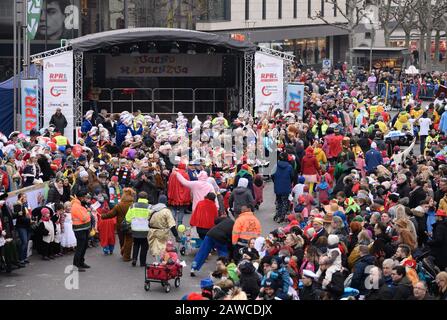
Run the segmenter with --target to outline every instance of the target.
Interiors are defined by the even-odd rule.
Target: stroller
[[[189,227],[181,237],[180,245],[179,247],[179,251],[182,256],[184,256],[191,253],[192,249],[196,249],[200,248],[202,241],[200,238],[197,238],[191,237],[191,231]]]
[[[430,255],[430,251],[426,251],[415,257],[417,264],[416,269],[419,279],[427,283],[428,290],[429,294],[434,295],[438,290],[437,285],[435,280],[437,274],[441,271],[434,263],[434,258]]]
[[[160,283],[164,288],[166,293],[169,293],[171,290],[171,286],[168,281],[174,279],[174,285],[177,289],[180,285],[180,279],[182,276],[182,265],[177,263],[168,264],[152,263],[145,266],[145,282],[144,289],[149,292],[151,282]]]

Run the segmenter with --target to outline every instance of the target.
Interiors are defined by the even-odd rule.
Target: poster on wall
[[[116,56],[106,55],[106,78],[149,77],[222,77],[222,55],[217,54],[213,55],[203,54],[190,55],[184,54],[144,54],[135,56],[129,55]]]
[[[38,79],[28,79],[26,80],[21,80],[21,110],[22,120],[21,118],[22,130],[20,130],[28,136],[33,128],[39,129],[39,107],[38,94],[39,90],[38,85]]]
[[[290,83],[287,85],[286,104],[286,111],[288,112],[292,112],[296,114],[300,117],[302,118],[303,116],[304,91],[304,84],[300,83]]]
[[[255,113],[268,111],[271,106],[274,110],[279,109],[284,110],[283,67],[283,61],[281,58],[258,52],[255,55]]]
[[[71,143],[73,142],[73,126],[74,122],[73,115],[73,99],[74,95],[73,88],[73,51],[69,51],[61,54],[46,58],[43,60],[44,72],[43,88],[44,106],[43,110],[44,114],[44,127],[48,127],[51,116],[55,113],[57,108],[60,107],[68,123],[64,133]]]

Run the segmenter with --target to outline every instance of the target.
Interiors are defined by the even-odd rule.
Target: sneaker
[[[91,267],[90,266],[84,263],[81,265],[81,268],[87,269]]]
[[[196,275],[195,274],[195,270],[193,269],[191,269],[190,275],[191,277],[195,277]]]
[[[132,266],[135,267],[137,262],[135,260],[133,261],[132,262]]]

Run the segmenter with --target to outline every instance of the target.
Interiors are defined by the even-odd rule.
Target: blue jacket
[[[132,126],[130,129],[132,136],[141,135],[143,131],[143,127],[141,126],[137,129],[136,129]]]
[[[291,193],[293,177],[293,171],[292,166],[288,162],[284,161],[278,161],[275,172],[272,176],[274,181],[274,190],[275,194],[280,195],[288,195]]]
[[[374,256],[370,255],[366,255],[358,259],[355,264],[354,267],[353,275],[350,287],[360,290],[360,294],[364,295],[367,293],[367,289],[365,285],[366,280],[369,275],[369,274],[366,269],[369,266],[373,266],[375,262],[375,260]]]
[[[365,155],[366,169],[369,173],[370,172],[377,168],[378,165],[382,165],[383,163],[383,159],[381,153],[375,149],[371,148]]]
[[[439,128],[445,135],[447,132],[447,112],[444,112],[441,117],[439,127]]]
[[[119,122],[116,129],[116,142],[117,146],[121,146],[121,145],[124,141],[127,134],[128,127],[121,122]]]
[[[82,124],[81,128],[81,132],[84,133],[88,133],[91,129],[93,126],[91,122],[89,120],[85,119]]]

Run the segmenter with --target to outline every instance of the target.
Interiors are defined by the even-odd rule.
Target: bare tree
[[[326,24],[342,29],[348,32],[349,44],[349,52],[347,52],[348,60],[352,67],[353,63],[352,49],[354,45],[354,37],[357,29],[360,25],[364,24],[365,18],[367,18],[367,8],[371,5],[370,1],[364,0],[347,0],[343,1],[344,6],[340,5],[340,1],[334,0],[326,0],[326,2],[332,5],[340,15],[344,18],[345,22],[341,23],[337,23],[331,22],[325,18],[321,11],[316,11],[314,16],[311,17],[311,19],[316,20],[318,19],[322,21]]]
[[[425,52],[424,62],[426,71],[431,71],[432,67],[431,49],[432,45],[432,35],[437,23],[440,21],[447,11],[447,2],[444,0],[419,0],[411,7],[416,13],[418,17],[418,21],[420,34],[420,52]],[[421,62],[423,56],[421,54]]]

